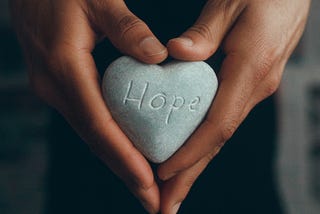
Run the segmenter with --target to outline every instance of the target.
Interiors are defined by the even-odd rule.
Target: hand
[[[209,0],[205,6],[199,18],[195,24],[178,38],[170,40],[167,45],[169,54],[175,58],[185,60],[204,60],[209,57],[221,46],[226,56],[219,74],[219,86],[217,94],[208,115],[202,124],[178,152],[158,168],[158,175],[164,182],[161,189],[161,210],[163,214],[176,213],[192,185],[199,175],[231,136],[250,111],[256,104],[276,91],[280,81],[286,63],[302,34],[306,22],[310,1],[306,0],[272,0],[268,1],[256,0]]]
[[[27,62],[31,85],[36,93],[44,100],[63,114],[68,121],[90,147],[126,184],[150,213],[155,213],[159,210],[160,198],[159,190],[154,178],[151,168],[146,160],[135,148],[113,120],[103,100],[100,88],[99,76],[91,53],[98,41],[106,37],[120,50],[124,53],[147,63],[159,63],[167,57],[167,50],[155,37],[147,26],[143,22],[130,12],[123,1],[115,0],[106,1],[102,0],[57,0],[53,1],[41,0],[11,0],[12,16],[19,39],[23,47]]]

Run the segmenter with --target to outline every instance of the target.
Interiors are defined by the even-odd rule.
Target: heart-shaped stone
[[[114,119],[130,140],[134,143],[135,147],[147,157],[151,161],[157,163],[165,161],[180,148],[201,122],[210,106],[217,89],[217,79],[215,74],[211,67],[204,62],[187,62],[177,61],[171,62],[163,66],[144,64],[130,57],[124,56],[114,61],[107,69],[104,75],[102,85],[103,94],[106,104]]]

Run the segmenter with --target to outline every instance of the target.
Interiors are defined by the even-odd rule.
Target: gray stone
[[[107,69],[103,78],[102,86],[103,94],[106,104],[114,119],[122,130],[133,143],[138,150],[144,154],[146,158],[155,163],[160,163],[166,160],[178,150],[198,126],[204,118],[207,111],[211,104],[217,88],[217,79],[215,74],[211,67],[204,62],[189,62],[175,61],[162,66],[144,64],[130,57],[124,56],[114,61]]]

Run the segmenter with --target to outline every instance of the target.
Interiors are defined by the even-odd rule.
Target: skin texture
[[[297,44],[303,32],[311,0],[208,0],[197,22],[179,37],[171,39],[166,45],[160,43],[145,23],[130,12],[122,0],[54,0],[11,0],[11,8],[14,26],[25,53],[31,86],[40,97],[60,112],[100,159],[118,175],[149,212],[169,214],[176,213],[195,180],[228,140],[253,107],[258,103],[275,92],[278,87],[286,62]],[[155,182],[154,175],[150,166],[146,160],[123,133],[112,118],[102,98],[99,76],[91,53],[97,43],[103,39],[108,39],[123,53],[134,57],[146,63],[159,63],[166,59],[168,55],[180,60],[206,60],[221,46],[226,56],[219,74],[220,85],[216,97],[207,117],[203,123],[180,150],[168,160],[159,166],[157,173],[162,182],[161,187]]]

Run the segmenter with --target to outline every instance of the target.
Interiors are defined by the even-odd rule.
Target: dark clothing
[[[275,155],[276,122],[274,100],[269,98],[258,105],[250,114],[227,144],[197,180],[183,204],[179,213],[190,213],[194,214],[201,213],[226,214],[242,213],[251,214],[275,214],[282,213],[277,193],[275,188],[273,163]],[[46,213],[86,213],[99,214],[145,213],[138,200],[134,198],[121,181],[102,163],[92,154],[87,146],[58,114],[54,113],[52,120],[52,128],[50,132],[50,155],[48,174],[48,189]],[[142,0],[138,1],[127,1],[128,7],[139,17],[146,22],[158,38],[165,44],[169,39],[177,36],[193,24],[198,16],[205,1],[164,0],[160,1]],[[98,46],[94,53],[98,69],[102,74],[109,63],[121,55],[106,41]],[[218,73],[223,56],[222,52],[218,51],[216,55],[208,61]]]

